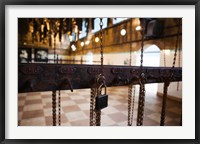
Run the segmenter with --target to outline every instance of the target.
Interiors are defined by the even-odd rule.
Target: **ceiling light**
[[[124,29],[122,29],[120,33],[121,33],[122,37],[123,36],[126,34],[126,30]]]
[[[141,26],[139,24],[136,28],[136,32],[137,31],[141,30]]]
[[[72,51],[75,51],[76,49],[75,45],[73,44],[71,45]]]
[[[99,42],[99,38],[97,36],[95,39],[96,44],[97,43]]]
[[[84,43],[87,45],[89,45],[90,41],[88,40]]]
[[[79,44],[83,47],[84,46],[84,42],[82,42]]]

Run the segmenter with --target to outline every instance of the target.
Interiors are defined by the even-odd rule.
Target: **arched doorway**
[[[143,66],[147,66],[158,67],[160,66],[160,51],[159,47],[158,47],[154,44],[148,44],[144,46],[143,59]],[[147,84],[145,87],[145,88],[148,93],[152,93],[156,95],[158,87],[158,84],[156,83],[154,84]],[[136,66],[140,66],[141,54],[141,49],[137,51],[136,62]],[[138,91],[139,88],[137,86],[136,90]]]

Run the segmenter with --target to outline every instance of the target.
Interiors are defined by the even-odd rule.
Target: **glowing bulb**
[[[90,41],[88,40],[84,43],[87,45],[89,45]]]
[[[139,24],[136,28],[136,32],[137,31],[141,30],[141,26]]]
[[[99,38],[97,36],[95,39],[96,44],[97,43],[99,42]]]
[[[124,29],[122,29],[120,33],[121,33],[122,37],[123,36],[126,34],[126,30]]]
[[[71,45],[72,51],[75,51],[76,49],[75,45],[73,44]]]
[[[84,42],[81,42],[81,46],[83,47],[84,46]]]

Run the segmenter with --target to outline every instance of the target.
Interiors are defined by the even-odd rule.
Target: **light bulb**
[[[81,42],[81,46],[83,47],[84,46],[84,42]]]
[[[99,42],[99,38],[97,36],[95,39],[96,44],[97,43]]]
[[[122,29],[120,33],[121,33],[122,37],[123,36],[126,34],[126,30],[124,29]]]
[[[139,24],[136,28],[136,32],[137,31],[141,30],[141,26]]]

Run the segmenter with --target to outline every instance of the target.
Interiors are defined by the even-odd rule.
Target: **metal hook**
[[[72,92],[73,92],[73,88],[71,83],[68,78],[64,78],[60,85],[60,88],[66,85],[69,86],[69,87],[71,91]]]

